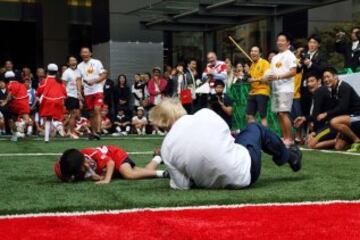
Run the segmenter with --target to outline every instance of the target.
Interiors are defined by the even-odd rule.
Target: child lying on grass
[[[55,171],[58,178],[65,182],[85,180],[90,179],[97,182],[95,184],[108,184],[113,177],[121,177],[125,179],[134,180],[150,178],[164,178],[168,177],[167,171],[156,170],[159,165],[162,161],[160,156],[155,154],[155,156],[144,168],[136,167],[134,162],[129,157],[127,152],[120,148],[115,146],[110,145],[108,146],[103,146],[95,148],[86,148],[81,150],[73,149],[69,149],[65,151],[55,165]]]

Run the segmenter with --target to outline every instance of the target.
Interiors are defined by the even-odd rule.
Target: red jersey
[[[61,82],[59,82],[52,76],[48,76],[48,77],[42,80],[37,90],[37,96],[41,96],[45,99],[50,100],[62,100],[67,97],[66,89],[65,85]]]
[[[50,76],[45,79],[43,79],[40,85],[37,90],[37,95],[41,97],[39,113],[41,117],[50,117],[55,120],[62,121],[64,117],[65,108],[64,105],[64,100],[67,96],[66,91],[66,87],[62,82],[58,82],[53,76]]]
[[[107,163],[112,159],[115,163],[115,170],[114,175],[119,172],[120,167],[123,163],[128,157],[128,153],[122,149],[115,146],[109,145],[107,146],[103,146],[96,148],[86,148],[81,150],[81,153],[83,153],[86,159],[90,160],[90,165],[91,169],[101,176],[101,175],[105,174],[106,170]],[[62,175],[60,167],[60,160],[58,160],[54,167],[55,172],[59,179],[66,181],[66,180]],[[85,173],[78,177],[79,179],[87,177],[87,173]]]
[[[17,81],[10,81],[8,85],[7,84],[7,89],[9,93],[12,97],[12,99],[9,106],[11,112],[18,115],[27,114],[29,114],[30,110],[29,103],[29,98],[27,90],[24,84]]]
[[[128,153],[124,151],[124,150],[120,148],[115,146],[110,145],[108,146],[103,146],[95,148],[86,148],[80,151],[85,155],[85,158],[89,159],[91,168],[99,175],[103,175],[106,171],[106,166],[109,161],[112,160],[115,162],[115,172],[119,172],[120,167],[124,161],[128,158]]]

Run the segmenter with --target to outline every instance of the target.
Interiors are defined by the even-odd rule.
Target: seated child
[[[132,125],[135,132],[139,135],[145,135],[146,133],[146,127],[148,124],[147,118],[144,115],[144,108],[142,107],[138,107],[137,111],[137,115],[132,118]]]
[[[78,136],[88,135],[91,134],[91,129],[90,131],[91,124],[89,120],[87,118],[83,117],[78,117],[76,120],[76,125],[74,131],[75,129],[75,134]]]
[[[129,117],[126,113],[124,109],[119,109],[118,112],[117,116],[116,114],[116,119],[114,123],[115,127],[115,133],[113,133],[113,136],[121,136],[121,135],[125,136],[129,134],[131,129],[131,122]]]
[[[55,165],[55,171],[58,178],[65,182],[85,180],[90,179],[96,182],[96,184],[107,184],[115,177],[121,177],[125,179],[134,180],[150,178],[163,178],[168,177],[167,171],[156,170],[159,165],[162,161],[160,156],[156,155],[146,166],[145,168],[136,167],[134,162],[129,157],[127,152],[120,148],[115,146],[110,145],[108,146],[103,146],[96,148],[86,148],[81,150],[73,149],[69,149],[65,151]]]
[[[111,131],[112,125],[112,123],[109,117],[108,116],[109,110],[108,112],[108,107],[105,105],[101,112],[101,118],[102,116],[101,123],[101,130],[103,134],[107,134]]]

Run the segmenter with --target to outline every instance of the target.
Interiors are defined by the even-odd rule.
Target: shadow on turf
[[[307,180],[309,180],[312,178],[309,176],[302,175],[300,176],[295,176],[273,177],[269,177],[261,179],[249,188],[261,188],[266,187],[270,185],[275,186],[273,185],[279,184],[283,184],[286,182],[290,183],[293,182],[299,182]]]

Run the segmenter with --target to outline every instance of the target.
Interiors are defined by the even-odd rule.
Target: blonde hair
[[[181,117],[187,114],[186,110],[184,108],[180,102],[177,98],[164,98],[159,104],[151,109],[149,115],[149,119],[151,123],[152,124],[160,128],[166,129],[170,129],[173,124]]]

